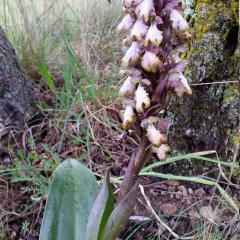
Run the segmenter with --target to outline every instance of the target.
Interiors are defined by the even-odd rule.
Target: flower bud
[[[153,0],[144,0],[136,7],[135,12],[139,19],[142,18],[144,18],[145,22],[148,22],[150,14],[155,10],[154,7],[154,5]]]
[[[171,9],[170,15],[170,19],[172,22],[172,28],[176,31],[185,32],[188,28],[188,24],[186,20],[184,18],[177,10],[173,9],[172,11]]]
[[[123,120],[123,128],[124,130],[128,130],[132,125],[133,124],[136,122],[136,116],[134,112],[132,107],[131,106],[127,106],[124,113]]]
[[[122,59],[122,64],[124,67],[128,67],[128,66],[136,64],[140,58],[140,47],[138,42],[132,42],[131,46],[130,47],[127,51],[125,55]]]
[[[152,151],[157,154],[158,159],[160,160],[164,160],[166,159],[166,155],[171,152],[171,148],[167,145],[166,144],[162,144],[160,147],[156,148],[157,147],[152,147]]]
[[[117,25],[117,30],[116,30],[118,33],[130,30],[133,25],[135,21],[135,19],[129,14],[127,14],[122,20],[118,26]]]
[[[148,51],[146,51],[142,59],[141,64],[142,66],[146,71],[155,73],[157,70],[160,64],[162,64],[162,62],[157,56],[155,53]]]
[[[144,36],[146,35],[148,28],[148,27],[144,22],[142,19],[138,19],[133,26],[131,33],[131,37],[135,37],[138,41],[142,41]]]
[[[155,21],[150,27],[146,35],[144,45],[146,47],[148,46],[149,42],[153,44],[154,45],[159,46],[161,43],[163,38],[163,34],[162,31],[158,30],[157,25],[157,24]]]
[[[135,93],[136,109],[136,111],[140,113],[145,111],[143,110],[146,109],[150,107],[150,99],[148,94],[144,88],[145,87],[143,87],[139,84],[137,89]]]
[[[142,79],[139,77],[128,77],[123,84],[119,92],[119,96],[121,97],[133,95],[136,89],[136,84]]]
[[[167,136],[165,134],[161,134],[161,133],[158,129],[157,130],[153,124],[149,124],[151,125],[148,125],[147,132],[147,137],[151,144],[155,146],[156,147],[161,147],[159,146],[163,143],[166,143],[167,141]]]

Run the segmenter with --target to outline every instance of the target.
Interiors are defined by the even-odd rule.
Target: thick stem
[[[142,140],[138,148],[135,153],[131,157],[129,165],[125,173],[122,184],[121,185],[119,195],[118,202],[126,196],[126,195],[135,184],[138,178],[138,175],[140,171],[146,162],[149,157],[150,157],[152,153],[150,149],[146,149],[149,145],[149,141],[147,139],[145,135],[142,135]]]

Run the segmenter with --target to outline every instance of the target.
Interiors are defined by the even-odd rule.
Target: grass
[[[83,0],[41,0],[37,1],[25,0],[1,0],[0,5],[0,20],[7,35],[16,50],[23,65],[33,82],[38,100],[36,107],[40,109],[40,114],[24,129],[19,133],[12,132],[5,142],[5,153],[9,154],[11,162],[0,165],[0,179],[8,185],[1,185],[7,194],[3,196],[3,203],[0,210],[0,239],[6,239],[12,234],[17,234],[22,237],[37,239],[41,215],[52,173],[60,161],[70,157],[80,159],[100,177],[107,167],[114,165],[122,167],[137,144],[130,136],[128,141],[129,145],[126,155],[122,141],[116,140],[121,132],[119,121],[117,91],[119,86],[118,71],[118,64],[121,53],[121,41],[115,34],[115,29],[121,15],[121,0],[116,0],[109,4],[107,0],[95,0],[91,1]],[[142,175],[164,177],[183,180],[205,184],[213,181],[190,177],[160,175],[154,169],[165,164],[173,164],[184,159],[193,159],[194,155],[187,155],[178,157],[169,158],[166,162],[149,165],[143,169]],[[229,229],[228,224],[224,230],[212,223],[201,219],[197,227],[193,230],[192,235],[202,237],[198,239],[220,239]],[[152,220],[128,228],[124,235],[124,239],[132,239],[147,226],[155,221],[152,217]],[[223,191],[218,183],[214,183],[225,198],[220,201],[222,205],[218,208],[232,207],[236,209],[235,203],[227,193]],[[233,164],[197,156],[198,160],[221,164],[231,168]],[[159,229],[155,229],[147,239],[163,239],[156,236]],[[113,178],[117,189],[120,179]],[[19,225],[18,229],[14,231],[13,221]],[[161,217],[169,223],[166,215]]]

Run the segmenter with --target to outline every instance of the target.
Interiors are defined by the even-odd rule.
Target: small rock
[[[177,187],[171,186],[169,186],[168,189],[169,192],[175,192],[176,188]]]
[[[186,203],[188,206],[192,205],[192,199],[189,197],[186,198]]]
[[[186,187],[182,185],[180,186],[178,186],[178,190],[182,192],[183,196],[184,197],[188,197],[188,193]]]
[[[159,187],[160,189],[168,191],[167,190],[168,188],[166,184],[160,184]]]
[[[179,191],[175,193],[175,197],[178,199],[180,199],[184,196],[183,195],[181,191]]]
[[[192,188],[188,188],[188,194],[191,195],[193,194],[193,189]]]
[[[170,195],[171,200],[172,199],[174,198],[174,194],[172,192]]]
[[[214,221],[215,217],[216,217],[214,212],[211,206],[205,206],[201,208],[200,207],[200,211],[199,209],[200,214],[203,218],[208,219]]]
[[[200,188],[196,190],[194,190],[194,194],[197,198],[198,197],[202,198],[204,194],[205,196],[206,192],[202,189],[204,188]]]
[[[169,180],[165,183],[169,186],[172,186],[176,187],[180,185],[180,182],[176,180]]]
[[[11,158],[10,158],[7,156],[6,155],[3,159],[3,163],[6,164],[11,164],[12,161]]]
[[[167,204],[163,204],[160,206],[160,210],[166,215],[171,215],[177,212],[177,208],[175,204],[171,204],[165,203]]]

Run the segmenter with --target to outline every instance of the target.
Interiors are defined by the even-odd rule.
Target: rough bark
[[[15,125],[13,126],[22,127],[24,122],[30,118],[34,112],[32,105],[34,98],[34,94],[30,82],[27,77],[16,55],[13,47],[6,37],[2,28],[0,26],[0,121],[2,126]]]
[[[190,50],[186,56],[190,63],[186,73],[190,83],[203,85],[192,86],[193,91],[193,95],[182,101],[174,100],[170,108],[169,115],[171,121],[170,138],[172,148],[179,153],[185,153],[209,150],[216,150],[221,158],[227,160],[233,158],[234,154],[236,159],[236,145],[239,141],[239,115],[240,111],[239,88],[239,71],[240,67],[239,60],[239,54],[238,33],[239,29],[238,8],[238,0],[198,0],[192,1],[188,0],[187,2],[192,2],[191,16],[188,16],[193,30],[194,38],[190,45]],[[235,80],[235,84],[230,82]],[[201,163],[196,166],[201,167]],[[216,83],[218,82],[227,82],[225,83]]]

